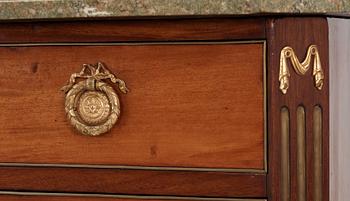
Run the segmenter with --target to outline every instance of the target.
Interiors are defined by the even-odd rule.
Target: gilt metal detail
[[[323,86],[324,77],[324,73],[321,64],[320,58],[317,47],[316,45],[310,45],[307,51],[307,53],[306,57],[302,63],[301,64],[299,60],[291,47],[287,46],[282,49],[280,55],[280,64],[279,75],[280,87],[279,87],[283,94],[286,94],[289,87],[289,79],[290,75],[287,63],[287,59],[289,58],[293,67],[297,74],[302,75],[304,75],[309,69],[311,65],[311,58],[313,54],[314,56],[313,69],[312,75],[314,76],[314,81],[315,87],[319,90],[321,90]]]
[[[126,94],[128,90],[124,81],[116,77],[100,62],[95,65],[87,64],[83,64],[83,68],[79,73],[75,73],[71,75],[68,85],[65,86],[60,89],[66,93],[65,102],[65,111],[70,122],[81,134],[92,136],[96,136],[109,131],[117,121],[120,115],[120,104],[118,96],[110,85],[103,81],[108,79],[113,83],[117,83],[120,91]],[[76,83],[76,78],[85,80]]]

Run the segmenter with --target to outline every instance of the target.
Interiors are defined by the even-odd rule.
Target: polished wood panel
[[[329,171],[328,164],[328,140],[329,134],[328,125],[329,99],[328,101],[329,87],[328,48],[327,20],[324,18],[300,17],[284,17],[269,20],[267,24],[268,56],[268,105],[268,109],[269,149],[268,196],[270,201],[280,201],[282,192],[280,188],[281,180],[281,166],[280,162],[281,152],[280,148],[281,136],[280,111],[282,107],[288,107],[290,114],[290,161],[291,159],[290,167],[291,183],[290,200],[297,200],[297,113],[297,107],[301,105],[305,107],[305,117],[306,129],[305,133],[306,139],[306,200],[316,201],[313,195],[314,183],[314,172],[313,127],[313,109],[315,105],[319,105],[322,109],[322,154],[322,176],[323,174],[322,185],[323,201],[328,201],[329,197],[328,180]],[[291,46],[301,62],[305,58],[307,49],[312,44],[317,45],[319,52],[321,61],[325,76],[323,90],[317,90],[314,86],[314,81],[311,69],[303,76],[299,75],[290,67],[290,87],[286,95],[282,94],[279,88],[279,77],[280,51],[286,46]]]
[[[132,199],[112,198],[94,197],[76,196],[49,196],[45,195],[41,196],[33,195],[35,196],[25,195],[0,195],[0,201],[164,201],[166,200],[146,199]]]
[[[22,43],[45,42],[91,42],[152,41],[207,40],[226,40],[249,39],[261,39],[265,38],[265,18],[221,18],[219,19],[168,19],[158,20],[154,19],[144,20],[119,20],[90,21],[86,20],[82,21],[58,22],[22,22],[0,23],[0,43]]]
[[[145,197],[143,198],[120,198],[124,196],[122,196],[119,198],[112,198],[112,196],[103,197],[99,197],[92,195],[90,196],[92,197],[81,195],[64,195],[66,196],[58,195],[0,195],[0,201],[20,201],[18,200],[25,201],[178,201],[232,201],[267,201],[264,199],[231,199],[209,198],[175,198],[177,197],[171,198],[158,198],[150,199]]]
[[[0,47],[0,58],[2,67],[0,71],[0,90],[2,110],[0,117],[0,154],[1,162],[34,163],[95,164],[216,168],[246,168],[264,170],[264,126],[263,57],[264,47],[262,43],[250,44],[184,44],[100,46],[54,46],[32,47]],[[79,72],[83,63],[95,63],[102,60],[116,75],[127,82],[130,93],[121,96],[122,112],[120,120],[110,133],[95,138],[80,135],[73,130],[66,117],[64,109],[64,94],[59,90],[67,81],[72,73]]]
[[[4,190],[29,191],[64,192],[81,192],[115,194],[158,195],[200,196],[221,197],[249,197],[262,198],[266,197],[266,174],[231,173],[217,172],[170,171],[119,170],[113,169],[72,168],[42,168],[28,167],[24,168],[16,167],[0,167],[0,189]]]

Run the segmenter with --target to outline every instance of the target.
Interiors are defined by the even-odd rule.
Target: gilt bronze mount
[[[280,87],[279,87],[283,94],[286,94],[289,87],[290,86],[289,81],[290,74],[287,63],[287,59],[289,58],[292,65],[295,71],[299,75],[304,75],[308,71],[311,66],[311,57],[314,56],[313,69],[312,75],[314,76],[314,81],[315,87],[319,90],[321,90],[323,86],[324,74],[321,64],[319,53],[316,45],[310,45],[307,51],[306,57],[301,64],[294,51],[291,47],[287,46],[282,49],[280,55],[280,64],[279,75]]]
[[[67,116],[74,128],[75,128],[82,134],[90,136],[96,136],[108,132],[114,125],[117,121],[120,115],[120,102],[118,96],[112,87],[107,83],[102,80],[109,80],[113,83],[117,83],[120,91],[126,94],[128,90],[124,81],[116,77],[99,61],[96,65],[84,64],[82,69],[79,73],[75,73],[71,75],[68,85],[65,86],[61,89],[66,93],[65,102],[65,109]],[[79,82],[76,82],[76,79],[86,79]]]

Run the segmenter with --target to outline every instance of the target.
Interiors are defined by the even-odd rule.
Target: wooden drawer
[[[3,201],[20,201],[18,200],[25,201],[267,201],[264,199],[231,199],[209,198],[190,198],[162,197],[156,198],[158,197],[135,196],[120,196],[102,195],[70,194],[61,195],[44,193],[46,194],[24,193],[20,194],[0,195],[0,200]]]
[[[158,195],[266,198],[266,172],[267,168],[265,121],[265,42],[261,20],[214,20],[209,23],[204,20],[175,20],[171,26],[165,21],[111,21],[97,22],[17,23],[0,25],[0,60],[4,68],[0,68],[0,103],[4,108],[0,116],[0,190],[51,192],[73,192],[140,195]],[[84,136],[71,126],[65,112],[65,94],[60,90],[67,82],[72,74],[80,71],[83,64],[95,64],[100,61],[113,73],[125,81],[130,91],[126,94],[118,93],[121,106],[120,118],[109,132],[96,137]],[[30,33],[26,37],[17,34],[19,30]],[[236,30],[226,29],[227,25],[241,28]],[[117,92],[117,85],[109,82]],[[164,31],[156,30],[160,25]],[[262,40],[246,40],[250,38]]]
[[[126,199],[118,195],[138,195],[183,198],[191,197],[195,200],[221,198],[225,200],[233,198],[245,199],[298,200],[313,198],[324,201],[328,201],[328,55],[326,20],[319,18],[262,18],[112,20],[51,22],[22,22],[0,23],[0,104],[2,108],[0,115],[0,194],[5,192],[40,192],[41,197],[27,194],[20,198],[33,199],[85,199],[85,195],[109,195],[113,197],[92,197],[88,199]],[[84,64],[94,64],[101,62],[113,73],[125,82],[130,91],[126,94],[119,93],[117,84],[104,80],[106,84],[111,85],[118,95],[121,107],[119,119],[109,132],[93,137],[80,134],[71,124],[65,110],[67,95],[60,90],[74,73],[80,72]],[[77,83],[85,82],[84,87],[94,87],[93,82],[78,78]],[[301,69],[305,75],[301,75],[299,67],[307,64],[314,70]],[[58,197],[59,193],[68,193],[67,197]],[[57,193],[55,198],[44,193]],[[308,59],[301,63],[306,53]],[[72,196],[78,192],[82,196]],[[18,199],[17,194],[10,198]]]
[[[121,44],[92,44],[62,46],[58,44],[41,46],[1,47],[0,52],[3,67],[0,72],[0,77],[3,111],[0,117],[1,140],[0,145],[2,149],[0,156],[2,162],[15,163],[30,163],[133,166],[143,167],[200,168],[237,169],[253,169],[257,171],[264,171],[264,54],[264,42],[217,43]],[[81,135],[73,129],[65,115],[64,106],[64,94],[59,91],[72,73],[80,71],[83,63],[95,63],[101,61],[126,82],[131,91],[126,95],[119,95],[122,106],[121,116],[117,124],[109,133],[96,137],[89,137]]]

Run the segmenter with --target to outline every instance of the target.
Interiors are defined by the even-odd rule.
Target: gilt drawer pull
[[[128,90],[124,81],[116,77],[110,72],[107,69],[103,64],[99,62],[95,65],[88,64],[84,64],[81,72],[72,74],[68,84],[61,89],[66,93],[65,102],[65,110],[68,118],[73,126],[82,134],[92,136],[96,136],[109,131],[117,121],[120,115],[120,104],[118,96],[110,85],[102,80],[109,79],[114,83],[118,83],[119,90],[123,93],[127,93]],[[86,79],[76,83],[76,78]]]

